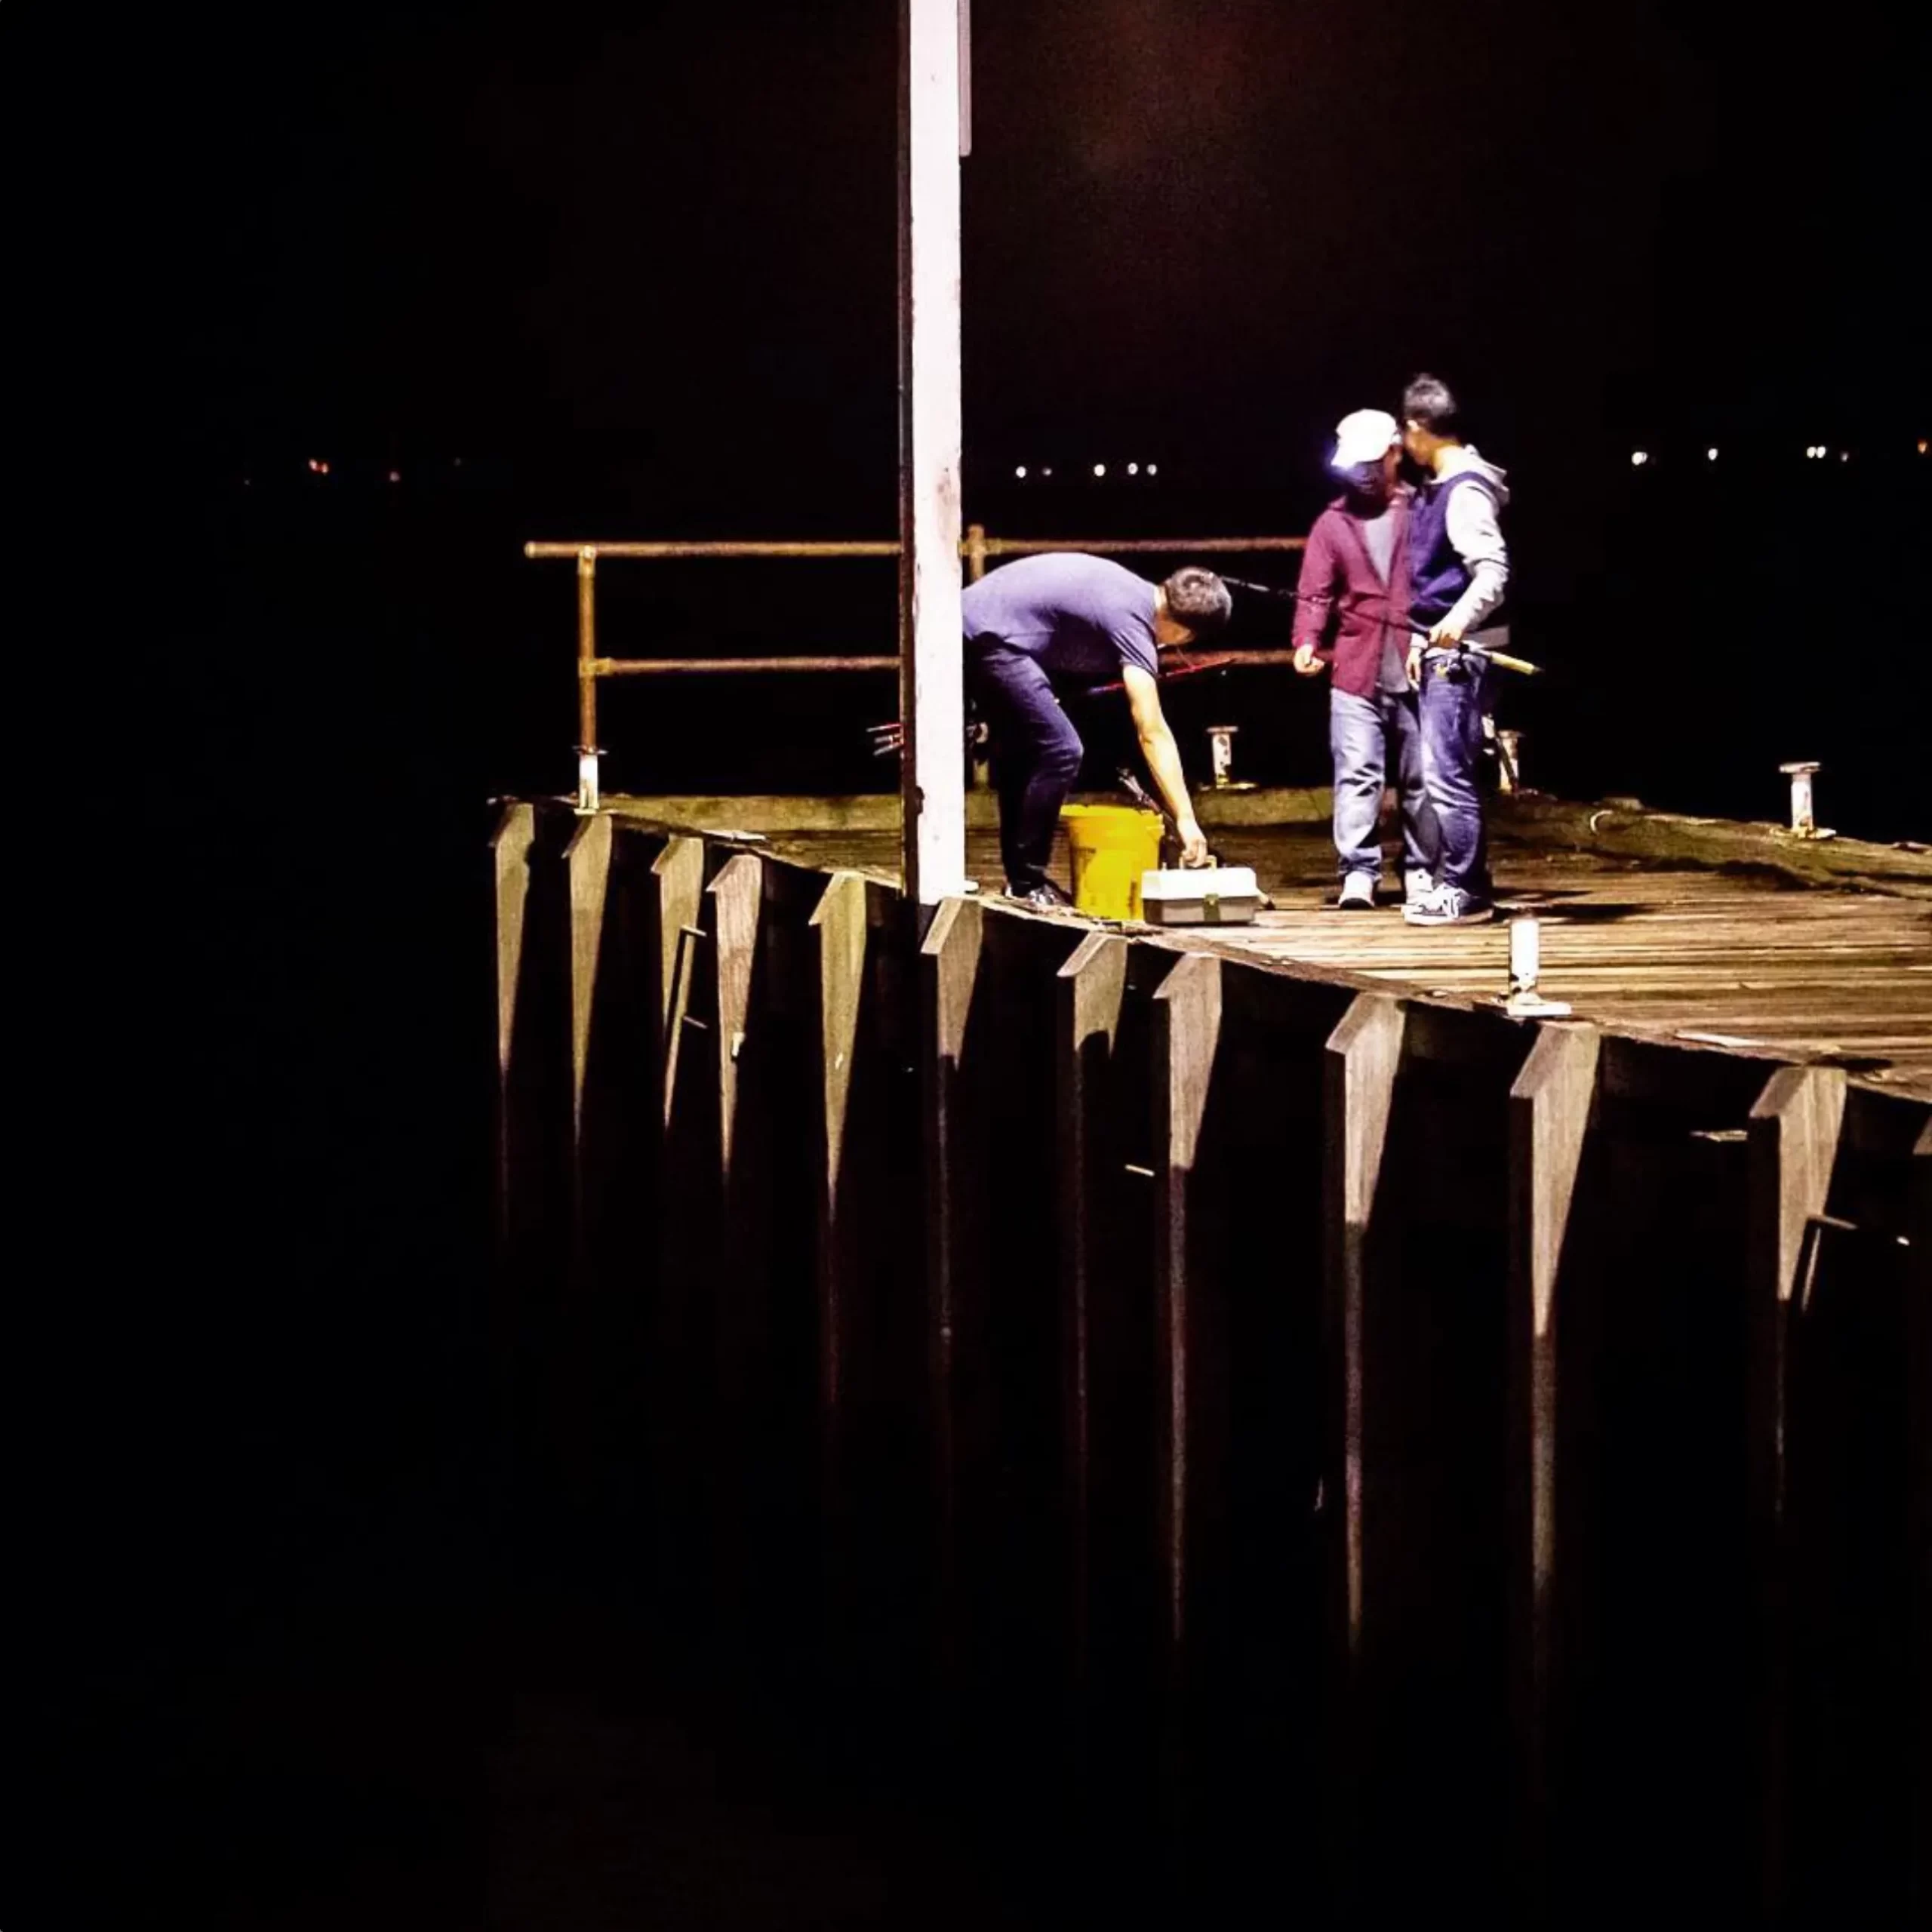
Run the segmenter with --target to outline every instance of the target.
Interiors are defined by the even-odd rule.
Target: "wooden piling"
[[[1917,1135],[1908,1168],[1908,1257],[1906,1266],[1906,1353],[1909,1414],[1906,1530],[1909,1552],[1911,1686],[1908,1694],[1912,1735],[1915,1744],[1906,1778],[1908,1817],[1921,1821],[1932,1815],[1932,1119],[1927,1120]],[[1921,1829],[1912,1833],[1906,1885],[1915,1917],[1932,1915],[1932,1833]]]
[[[1520,1889],[1533,1924],[1546,1909],[1548,1812],[1552,1797],[1549,1742],[1553,1714],[1554,1613],[1558,1574],[1558,1306],[1564,1258],[1583,1146],[1595,1100],[1600,1040],[1589,1026],[1543,1026],[1510,1092],[1510,1247],[1509,1351],[1510,1380],[1509,1577],[1515,1820],[1521,1858]]]
[[[573,1129],[580,1152],[583,1135],[585,1088],[605,930],[605,915],[614,835],[613,819],[598,813],[581,819],[565,852],[571,934],[570,980]]]
[[[1192,1291],[1190,1192],[1213,1077],[1222,1017],[1221,961],[1208,955],[1194,955],[1180,960],[1155,997],[1156,1204],[1155,1277],[1160,1401],[1156,1425],[1159,1541],[1165,1580],[1167,1636],[1177,1669],[1184,1669],[1189,1626],[1189,1543],[1193,1509],[1189,1483],[1202,1472],[1192,1451],[1194,1432],[1207,1417],[1190,1385],[1198,1322],[1207,1309]]]
[[[1110,1193],[1102,1168],[1113,1143],[1106,1127],[1113,1082],[1108,1078],[1125,998],[1130,946],[1118,936],[1097,931],[1084,937],[1060,971],[1057,989],[1056,1092],[1059,1150],[1057,1201],[1061,1290],[1063,1509],[1070,1583],[1068,1640],[1072,1675],[1078,1695],[1087,1678],[1091,1607],[1091,1312],[1097,1283],[1104,1278],[1104,1235]]]
[[[1793,1306],[1815,1258],[1814,1226],[1825,1210],[1846,1103],[1846,1076],[1835,1069],[1792,1066],[1777,1069],[1752,1108],[1748,1126],[1750,1162],[1749,1419],[1752,1534],[1759,1571],[1758,1698],[1764,1735],[1759,1826],[1761,1909],[1770,1916],[1781,1912],[1785,1901],[1789,1798],[1789,1606],[1785,1533],[1788,1380]]]
[[[988,1234],[976,1211],[986,1198],[983,1125],[977,1088],[967,1065],[968,1038],[980,983],[986,923],[983,908],[976,899],[954,898],[941,901],[921,943],[919,992],[922,1084],[921,1120],[926,1228],[927,1407],[933,1507],[934,1663],[942,1734],[952,1727],[952,1697],[959,1665],[959,1501],[961,1438],[958,1389],[961,1319],[972,1314],[968,1302]]]
[[[536,812],[528,802],[513,801],[503,807],[491,841],[494,918],[497,1066],[496,1133],[496,1199],[500,1240],[507,1237],[512,1180],[512,1104],[510,1086],[522,958],[526,940],[530,858],[536,839]]]
[[[808,1122],[801,1140],[813,1192],[815,1440],[817,1552],[801,1567],[817,1575],[826,1734],[835,1765],[858,1771],[881,1758],[903,1761],[923,1740],[924,1646],[930,1615],[932,1486],[925,1464],[930,1411],[923,1255],[920,1048],[911,989],[916,958],[908,910],[897,894],[879,882],[845,872],[828,881],[807,922]]]
[[[1337,1481],[1341,1552],[1341,1637],[1349,1672],[1360,1669],[1363,1646],[1364,1600],[1364,1313],[1368,1244],[1405,1024],[1401,1003],[1380,995],[1364,994],[1356,998],[1327,1044],[1324,1108],[1327,1125],[1325,1177],[1325,1231],[1329,1382],[1336,1401],[1330,1466]]]
[[[655,1065],[664,1118],[670,1120],[676,1048],[689,989],[688,953],[690,934],[697,928],[706,870],[706,848],[702,838],[672,835],[651,864],[651,924],[654,939],[655,977],[651,1002],[656,1014]]]
[[[817,1166],[818,1392],[830,1475],[839,1459],[846,1367],[852,1346],[844,1291],[854,1270],[849,1252],[856,1232],[841,1217],[839,1189],[857,1066],[869,934],[867,883],[860,874],[839,872],[829,879],[810,921],[817,937],[817,983],[821,1106]]]

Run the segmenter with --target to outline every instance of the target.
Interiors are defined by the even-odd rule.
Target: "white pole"
[[[908,894],[928,908],[964,888],[963,664],[961,611],[960,147],[961,29],[958,0],[900,0],[900,629],[903,877]]]

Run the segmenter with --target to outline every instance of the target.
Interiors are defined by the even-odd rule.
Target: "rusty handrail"
[[[1306,548],[1306,537],[1272,536],[1183,539],[1012,539],[984,537],[983,554],[989,556],[1032,555],[1063,551],[1080,551],[1105,555],[1151,554],[1224,554],[1299,551]],[[968,544],[962,543],[962,554],[968,553]]]
[[[900,667],[900,659],[895,655],[849,655],[592,660],[595,675],[599,677],[632,675],[681,675],[799,672],[826,673],[896,672]],[[1251,666],[1274,667],[1291,666],[1295,654],[1288,649],[1233,649],[1223,651],[1206,668],[1219,669]]]
[[[783,657],[626,659],[592,659],[594,674],[598,677],[632,675],[688,675],[701,674],[874,672],[897,671],[901,662],[897,655],[789,655]]]
[[[586,554],[623,559],[693,558],[755,558],[897,557],[900,547],[896,541],[667,541],[570,543],[551,541],[527,541],[523,551],[528,559],[580,558]]]
[[[620,559],[825,559],[897,557],[901,546],[895,541],[851,540],[786,541],[694,540],[592,542],[529,541],[523,547],[529,560],[576,558],[588,555]],[[1299,551],[1307,540],[1300,537],[1260,537],[1180,539],[1004,538],[986,535],[982,530],[977,542],[971,532],[960,543],[961,558],[1023,555],[1073,550],[1103,555],[1151,554],[1225,554]]]
[[[886,672],[900,668],[897,655],[824,655],[724,658],[619,659],[598,656],[595,633],[595,578],[598,560],[884,558],[901,555],[897,541],[671,540],[599,542],[528,541],[523,552],[529,560],[575,559],[578,580],[578,810],[588,813],[598,808],[600,789],[596,685],[600,678],[615,676]],[[959,546],[969,581],[982,578],[989,558],[1069,551],[1116,555],[1292,552],[1306,548],[1304,537],[1270,536],[1194,538],[1061,539],[995,537],[977,524],[968,526]],[[1287,651],[1240,653],[1242,663],[1271,666],[1292,661]]]

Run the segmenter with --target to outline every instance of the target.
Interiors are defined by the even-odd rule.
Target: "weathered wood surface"
[[[1657,860],[1771,867],[1809,882],[1860,881],[1932,896],[1932,846],[1921,841],[1883,844],[1848,838],[1798,838],[1784,825],[1734,821],[1657,811],[1627,798],[1580,804],[1527,792],[1508,801],[1497,816],[1518,841]]]
[[[1767,870],[1660,863],[1497,838],[1494,858],[1500,903],[1540,921],[1543,994],[1608,1031],[1798,1061],[1822,1060],[1841,1066],[1857,1081],[1932,1098],[1932,900],[1903,884],[1879,891],[1807,886]],[[1214,838],[1220,857],[1253,867],[1278,907],[1247,928],[1176,929],[1168,942],[1383,984],[1394,991],[1496,1004],[1507,990],[1507,923],[1433,931],[1409,927],[1392,905],[1369,914],[1337,914],[1324,906],[1333,891],[1333,854],[1320,827],[1233,829]],[[772,832],[774,846],[808,862],[892,875],[893,838],[884,832]],[[995,838],[983,829],[968,836],[968,870],[988,894],[1001,887]]]
[[[1923,841],[1872,842],[1844,837],[1800,841],[1780,824],[1715,820],[1659,811],[1627,798],[1577,803],[1526,791],[1491,800],[1492,830],[1518,847],[1670,863],[1749,866],[1780,872],[1801,883],[1854,882],[1932,896],[1932,846]],[[654,823],[685,826],[724,838],[743,829],[772,837],[796,832],[872,833],[897,841],[900,801],[891,794],[838,795],[606,796],[608,810]],[[1326,827],[1333,809],[1329,788],[1271,786],[1203,789],[1196,798],[1198,816],[1210,833],[1269,832],[1287,826]],[[991,791],[977,791],[966,799],[966,824],[982,831],[996,825],[996,801]],[[1081,795],[1083,802],[1119,803],[1118,793]]]

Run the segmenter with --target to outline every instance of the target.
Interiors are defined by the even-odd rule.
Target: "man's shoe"
[[[1448,926],[1491,921],[1495,917],[1494,908],[1488,902],[1475,900],[1469,893],[1452,884],[1440,884],[1423,898],[1404,906],[1404,917],[1407,922],[1420,926]]]
[[[1014,902],[1036,911],[1051,911],[1073,909],[1075,903],[1072,897],[1051,880],[1044,879],[1031,886],[1020,888],[1008,884],[1006,896]]]
[[[1373,909],[1375,900],[1376,878],[1373,874],[1358,870],[1344,875],[1336,904],[1337,909],[1348,911]]]
[[[1435,889],[1435,883],[1432,874],[1426,870],[1417,869],[1407,871],[1404,875],[1404,905],[1414,905],[1431,895]]]

